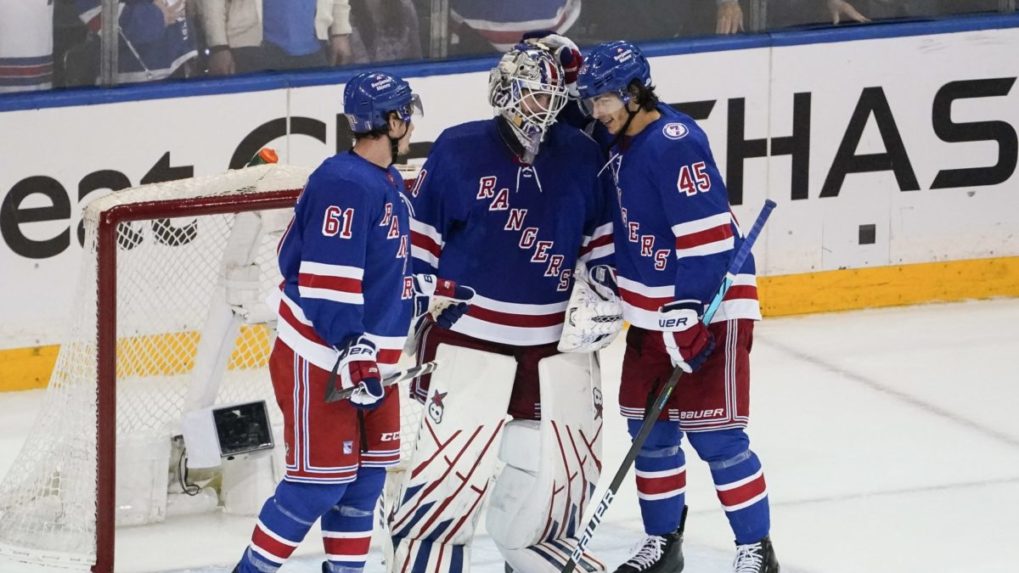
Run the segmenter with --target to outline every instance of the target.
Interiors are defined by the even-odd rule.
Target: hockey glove
[[[567,307],[563,329],[557,348],[562,352],[593,352],[604,348],[610,344],[622,329],[623,323],[621,304],[616,293],[615,279],[612,268],[606,265],[595,266],[588,269],[583,261],[578,261],[574,274],[574,285]]]
[[[588,269],[588,282],[598,295],[604,300],[614,300],[618,298],[618,289],[615,270],[611,265],[596,265]]]
[[[459,285],[454,281],[447,279],[442,279],[430,274],[417,274],[413,276],[415,297],[415,323],[419,322],[431,316],[440,327],[448,329],[466,313],[475,294],[474,290],[468,287]]]
[[[699,300],[678,300],[660,307],[658,323],[663,332],[665,347],[670,356],[673,365],[688,373],[696,371],[704,362],[713,350],[715,342],[712,335],[700,319],[704,305]]]
[[[583,56],[576,43],[564,36],[547,31],[526,33],[521,41],[542,45],[554,54],[564,69],[564,77],[567,89],[572,97],[579,97],[576,86],[579,70],[583,63]]]
[[[350,402],[356,407],[367,410],[374,409],[385,395],[380,371],[376,361],[377,346],[366,337],[362,336],[352,340],[339,351],[337,362],[334,368],[334,375],[339,378],[341,389],[354,389],[349,398]]]

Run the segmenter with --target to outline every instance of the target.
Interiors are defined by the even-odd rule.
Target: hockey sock
[[[360,467],[355,481],[349,484],[340,502],[323,515],[321,524],[325,551],[331,573],[360,573],[364,568],[369,550],[374,520],[374,512],[377,501],[383,489],[386,473],[385,468],[367,467]]]
[[[299,483],[283,480],[278,484],[274,495],[266,501],[259,515],[250,543],[237,568],[238,573],[273,573],[279,569],[300,543],[316,520],[343,496],[348,484],[315,484]]]
[[[742,429],[725,430],[691,433],[687,437],[702,459],[708,462],[718,497],[725,511],[738,544],[755,543],[768,534],[770,529],[770,512],[766,485],[760,460],[749,448],[749,439]]]
[[[677,422],[656,422],[635,461],[636,482],[640,507],[645,530],[648,535],[666,535],[677,530],[685,501],[686,472],[684,454],[680,446],[682,435]],[[628,430],[633,437],[639,432],[642,420],[628,420]]]

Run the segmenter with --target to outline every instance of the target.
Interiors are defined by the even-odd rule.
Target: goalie
[[[390,571],[468,572],[471,540],[484,502],[490,497],[487,528],[511,570],[529,573],[558,572],[575,546],[579,523],[599,476],[602,417],[597,344],[607,344],[621,324],[618,306],[572,308],[573,322],[561,346],[574,352],[561,354],[559,347],[572,288],[577,299],[595,303],[597,296],[573,270],[603,261],[612,254],[611,179],[598,171],[602,164],[600,149],[585,133],[557,121],[579,66],[581,55],[571,41],[556,35],[516,45],[490,73],[489,100],[498,115],[494,118],[447,128],[436,141],[410,195],[414,272],[437,273],[477,290],[469,312],[450,328],[428,324],[418,336],[417,347],[419,361],[439,360],[443,367],[414,386],[415,397],[426,404],[415,452],[388,517],[392,543],[387,558]],[[582,565],[586,571],[604,571],[601,561],[585,554]],[[506,465],[495,482],[491,480],[498,459]]]

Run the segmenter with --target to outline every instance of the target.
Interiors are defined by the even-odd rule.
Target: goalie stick
[[[438,361],[431,361],[400,371],[394,372],[382,379],[382,386],[389,386],[410,379],[429,374],[436,370],[438,366]],[[336,377],[331,385],[327,388],[327,392],[325,400],[328,403],[346,399],[352,394],[355,388],[342,389],[338,388],[339,381]]]
[[[645,414],[643,423],[631,446],[589,521],[573,552],[560,573],[570,573],[574,571],[587,546],[628,472],[683,373],[682,368],[676,367],[669,379]],[[766,200],[764,206],[734,257],[716,294],[703,315],[702,321],[706,326],[710,322],[746,259],[776,203],[771,200]]]

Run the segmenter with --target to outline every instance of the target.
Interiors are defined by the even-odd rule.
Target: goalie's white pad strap
[[[557,349],[562,352],[593,352],[608,346],[623,328],[622,306],[617,296],[608,289],[595,287],[591,284],[585,263],[578,262],[574,274],[574,285],[566,311],[563,329]]]
[[[512,357],[440,343],[434,358],[443,365],[432,376],[419,436],[408,470],[392,476],[402,480],[397,497],[387,519],[392,537],[392,557],[389,561],[391,571],[411,571],[413,563],[429,562],[428,571],[468,571],[468,559],[449,560],[453,551],[466,558],[465,549],[470,543],[497,460],[497,454],[516,371],[516,362]]]
[[[487,515],[487,528],[507,562],[517,571],[552,573],[560,571],[575,546],[585,508],[590,501],[600,473],[602,414],[599,365],[595,354],[560,354],[539,361],[542,421],[515,420],[506,425],[499,457],[507,464],[496,481]],[[604,566],[587,553],[578,571],[604,571]]]

